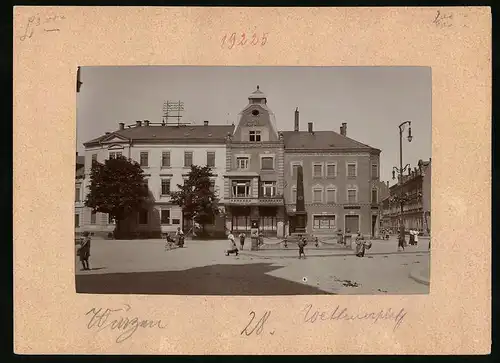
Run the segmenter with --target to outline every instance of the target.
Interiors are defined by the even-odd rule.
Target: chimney
[[[109,135],[111,133],[109,132],[105,132],[105,135]]]
[[[294,131],[299,131],[299,115],[298,106],[295,111],[294,127]]]
[[[122,122],[120,122],[119,125],[119,130],[124,130],[125,124]]]
[[[341,130],[341,134],[342,136],[346,136],[347,127],[347,123],[342,123]]]
[[[142,122],[139,120],[137,121],[136,122],[136,127],[141,127]]]
[[[206,120],[204,122],[204,126],[208,126],[209,122],[210,121]]]
[[[150,123],[150,121],[148,120],[144,120],[143,122],[144,126],[148,127]]]
[[[389,181],[385,182],[387,183],[387,188],[389,188]]]
[[[308,124],[308,131],[309,133],[313,133],[313,124],[314,123],[310,122]]]

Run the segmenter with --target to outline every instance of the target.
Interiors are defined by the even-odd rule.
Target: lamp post
[[[411,134],[411,121],[403,121],[399,126],[400,155],[400,164],[399,168],[393,166],[392,175],[394,180],[396,171],[399,175],[400,191],[400,238],[404,247],[405,232],[403,214],[404,199],[403,182],[403,173],[410,168],[410,164],[406,164],[403,168],[403,132],[408,124],[408,134],[407,138],[408,142],[411,142],[413,138]]]

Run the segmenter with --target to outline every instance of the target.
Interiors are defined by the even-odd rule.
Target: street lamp
[[[413,137],[411,134],[411,121],[404,121],[399,125],[400,157],[400,168],[394,167],[392,171],[393,177],[394,180],[396,171],[399,175],[400,191],[400,238],[403,242],[405,237],[404,224],[403,214],[404,198],[404,194],[402,184],[403,186],[403,173],[410,168],[410,164],[406,164],[403,168],[403,147],[402,149],[403,141],[403,132],[408,124],[408,134],[407,138],[408,142],[412,141]]]

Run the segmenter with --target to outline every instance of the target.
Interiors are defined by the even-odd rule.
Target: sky
[[[419,159],[428,160],[431,156],[431,67],[242,67],[148,66],[104,67],[81,67],[80,76],[82,87],[77,96],[77,151],[81,154],[84,149],[82,143],[118,129],[118,123],[133,124],[137,120],[162,121],[164,101],[183,101],[185,110],[182,121],[200,125],[206,120],[213,124],[229,124],[238,122],[238,114],[248,103],[248,97],[258,86],[266,94],[268,107],[274,112],[278,130],[293,130],[294,112],[298,106],[300,113],[300,130],[307,131],[307,122],[313,122],[314,130],[332,130],[339,132],[342,122],[347,122],[347,136],[360,142],[382,150],[380,157],[381,180],[392,182],[392,168],[399,165],[399,124],[407,120],[411,121],[413,141],[409,144],[404,131],[403,152],[403,165],[408,163],[415,168]]]

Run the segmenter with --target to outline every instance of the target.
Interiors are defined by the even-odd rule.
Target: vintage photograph
[[[431,222],[431,121],[432,84],[430,67],[320,67],[80,66],[76,82],[77,143],[75,185],[75,276],[77,293],[108,294],[215,295],[367,295],[428,294],[430,286]]]

